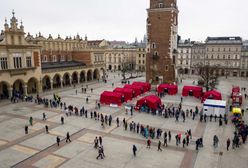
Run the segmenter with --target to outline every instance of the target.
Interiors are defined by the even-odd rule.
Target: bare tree
[[[217,71],[218,72],[220,67],[217,65],[210,65],[198,64],[193,67],[199,72],[198,73],[201,79],[199,83],[200,84],[201,82],[204,88],[205,86],[206,91],[208,91],[214,89],[215,89],[216,86],[218,82],[217,80],[219,75],[218,75]]]
[[[121,69],[123,80],[126,80],[126,73],[128,73],[128,71],[131,75],[132,78],[132,75],[135,69],[135,64],[132,62],[123,62],[121,65],[122,68]]]

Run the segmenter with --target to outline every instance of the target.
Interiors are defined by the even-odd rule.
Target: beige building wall
[[[105,55],[106,69],[115,71],[122,70],[124,66],[127,66],[131,68],[131,69],[135,69],[136,59],[136,49],[131,49],[127,48],[129,49],[106,49],[105,51]]]
[[[20,93],[26,95],[32,93],[39,93],[43,90],[40,83],[41,75],[40,48],[40,46],[33,44],[29,44],[25,39],[24,26],[21,24],[18,28],[18,22],[14,15],[13,11],[13,16],[10,21],[10,26],[5,19],[4,29],[0,37],[0,97],[11,97],[13,93]]]
[[[138,71],[145,72],[146,68],[146,48],[137,48],[136,51],[136,71]]]

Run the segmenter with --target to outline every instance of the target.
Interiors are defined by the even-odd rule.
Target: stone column
[[[28,95],[27,92],[27,87],[28,87],[26,83],[25,83],[23,87],[23,93],[24,95]]]
[[[78,84],[80,84],[80,74],[78,74]]]
[[[61,88],[63,88],[63,78],[60,79]]]
[[[70,75],[69,80],[70,87],[72,84],[72,77]]]
[[[10,99],[13,95],[13,87],[11,85],[8,89],[8,94]]]
[[[51,87],[50,87],[52,91],[53,89],[53,81],[51,79],[50,83]]]
[[[42,82],[40,82],[39,84],[38,82],[37,90],[37,94],[39,94],[43,92]]]

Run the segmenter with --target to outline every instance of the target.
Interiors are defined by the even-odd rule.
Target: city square
[[[18,167],[162,167],[166,166],[173,167],[235,167],[236,162],[239,162],[239,167],[246,167],[247,163],[247,145],[245,144],[235,150],[226,151],[226,147],[225,142],[227,137],[232,137],[234,127],[231,122],[221,127],[218,126],[218,122],[213,122],[201,123],[198,116],[194,121],[191,117],[187,117],[184,123],[180,117],[178,124],[174,118],[166,118],[141,112],[134,112],[132,117],[129,111],[127,115],[124,106],[118,107],[111,107],[103,104],[100,109],[96,109],[96,100],[99,100],[100,93],[104,90],[112,90],[116,87],[122,87],[121,78],[118,74],[109,72],[109,76],[108,83],[98,82],[88,84],[88,90],[86,94],[80,91],[82,86],[78,85],[74,88],[69,88],[62,90],[54,90],[54,92],[47,93],[43,96],[47,98],[52,98],[53,93],[60,95],[63,102],[80,108],[83,106],[89,111],[96,111],[106,115],[112,115],[113,119],[112,125],[102,128],[100,122],[85,116],[66,116],[64,110],[57,108],[44,107],[33,102],[6,103],[1,105],[1,144],[0,149],[1,167],[7,167],[11,166]],[[152,139],[152,145],[151,149],[146,149],[146,138],[139,134],[123,129],[122,122],[123,117],[129,122],[140,123],[167,131],[171,130],[172,136],[172,140],[168,143],[168,147],[162,147],[162,152],[157,151],[157,147],[158,139]],[[193,137],[188,147],[183,148],[181,144],[177,147],[174,136],[179,133],[184,133],[191,128]],[[94,138],[101,136],[103,139],[104,150],[106,157],[102,160],[95,160],[98,153],[94,146]],[[189,97],[185,97],[182,106],[183,109],[194,109],[195,106],[202,108],[201,102],[195,98]],[[232,83],[236,79],[231,79],[227,80],[223,79],[217,88],[222,91],[224,97],[228,98]],[[177,107],[180,102],[181,94],[173,96],[165,96],[162,100],[166,107],[172,105]],[[203,137],[204,147],[199,149],[199,151],[195,151],[195,140],[200,137]],[[215,150],[212,145],[212,137],[217,134],[220,138],[220,146]],[[34,120],[33,126],[29,126],[29,134],[25,135],[24,126],[28,124],[29,116],[32,116]],[[194,78],[186,78],[179,86],[179,90],[185,85],[193,82]],[[72,142],[66,143],[65,141],[66,132],[70,132]],[[136,158],[132,154],[132,146],[134,143],[138,149]],[[154,94],[149,92],[127,103],[135,105],[136,101],[145,95]],[[61,144],[58,148],[56,142],[56,136],[61,136]],[[246,85],[247,80],[241,80],[238,85],[241,87]],[[139,77],[129,81],[143,81],[145,77]],[[60,119],[63,115],[65,119],[65,124],[61,126]],[[42,121],[42,113],[46,114],[48,120]],[[117,127],[116,121],[117,116],[120,120],[120,127]],[[45,125],[49,126],[49,134],[45,133]],[[86,105],[86,97],[90,99]],[[245,119],[247,122],[247,113],[245,113]],[[93,94],[89,89],[93,87]],[[247,105],[247,100],[243,105]],[[75,90],[78,90],[77,95]]]
[[[212,0],[206,1],[192,0],[191,2],[180,0],[132,0],[118,1],[114,0],[98,1],[87,0],[70,2],[57,0],[39,3],[35,1],[20,2],[16,0],[11,0],[3,3],[0,8],[0,159],[0,168],[126,168],[160,168],[164,167],[175,168],[248,168],[248,148],[247,144],[248,130],[248,29],[242,18],[248,14],[245,7],[248,3],[244,0],[238,2],[221,0],[217,1]]]

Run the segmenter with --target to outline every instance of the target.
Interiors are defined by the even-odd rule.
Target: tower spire
[[[12,10],[12,14],[14,18],[15,16],[14,17],[15,13],[14,9],[12,9]]]

